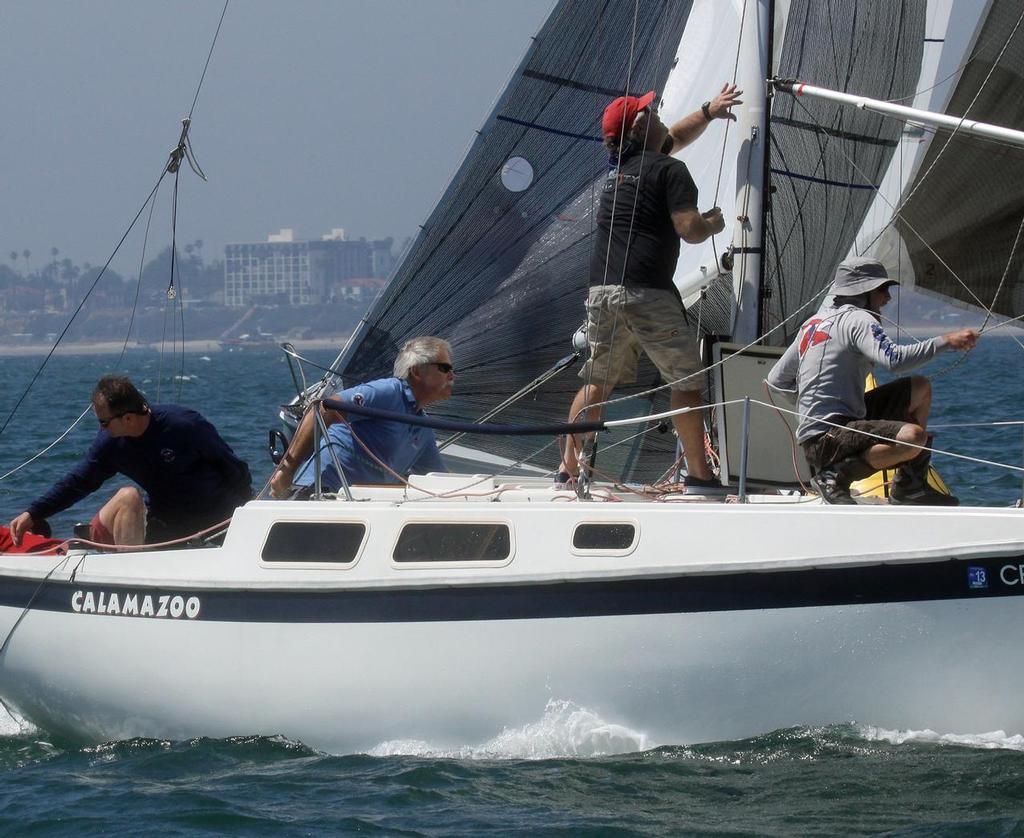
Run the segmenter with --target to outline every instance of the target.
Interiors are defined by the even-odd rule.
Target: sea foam
[[[1024,734],[1008,735],[1005,731],[999,730],[985,733],[971,734],[957,734],[949,733],[941,734],[929,729],[919,730],[890,730],[873,726],[865,726],[860,729],[861,736],[872,741],[885,741],[897,745],[916,742],[948,744],[987,749],[1003,749],[1024,751]]]
[[[438,747],[420,740],[392,740],[378,744],[368,752],[373,756],[390,756],[403,755],[436,758],[475,759],[531,759],[588,758],[643,751],[655,747],[646,735],[621,725],[607,722],[593,711],[566,700],[550,700],[539,720],[517,728],[506,728],[493,738],[481,744],[450,748]]]

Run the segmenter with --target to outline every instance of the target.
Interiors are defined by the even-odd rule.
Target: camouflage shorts
[[[594,385],[615,387],[618,383],[635,383],[640,352],[644,352],[657,368],[664,379],[675,390],[686,392],[703,390],[702,365],[695,341],[686,323],[682,303],[675,294],[667,290],[617,285],[591,287],[587,302],[587,336],[591,356],[578,375]]]

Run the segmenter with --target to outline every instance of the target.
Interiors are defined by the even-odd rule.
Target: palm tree
[[[22,255],[25,260],[26,264],[26,275],[30,274],[30,265],[29,261],[31,254],[30,250],[26,248],[22,251]]]
[[[12,250],[9,255],[12,262],[15,266],[15,272],[17,269],[17,260],[19,255],[17,251]]]

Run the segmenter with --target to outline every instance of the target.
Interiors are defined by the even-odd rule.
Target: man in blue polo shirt
[[[397,422],[341,413],[320,407],[329,431],[320,448],[321,484],[326,491],[337,491],[342,486],[331,452],[336,456],[349,482],[355,484],[397,483],[409,475],[447,470],[441,458],[432,429]],[[422,415],[425,406],[450,398],[454,376],[449,343],[436,337],[419,337],[406,341],[395,360],[393,377],[376,380],[347,389],[335,395],[340,400],[391,412]],[[315,479],[312,453],[313,417],[308,412],[300,424],[286,453],[271,480],[271,495],[286,498],[294,485],[305,488],[313,485]]]

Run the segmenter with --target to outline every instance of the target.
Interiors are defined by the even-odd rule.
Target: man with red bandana
[[[591,356],[579,374],[586,382],[577,394],[570,410],[569,421],[598,420],[601,404],[608,399],[617,384],[635,382],[640,351],[647,355],[671,387],[671,408],[702,407],[702,364],[673,278],[682,240],[690,244],[700,243],[725,229],[721,210],[716,207],[702,213],[698,209],[698,191],[685,164],[671,156],[700,136],[713,119],[735,119],[729,108],[741,103],[742,91],[728,84],[699,110],[668,127],[658,117],[653,91],[640,97],[626,96],[615,99],[604,111],[602,126],[610,167],[599,206],[591,263],[586,332]],[[720,487],[705,459],[703,413],[696,410],[672,417],[686,457],[688,488]],[[559,477],[563,482],[575,477],[579,469],[577,456],[586,438],[581,435],[566,438]]]

